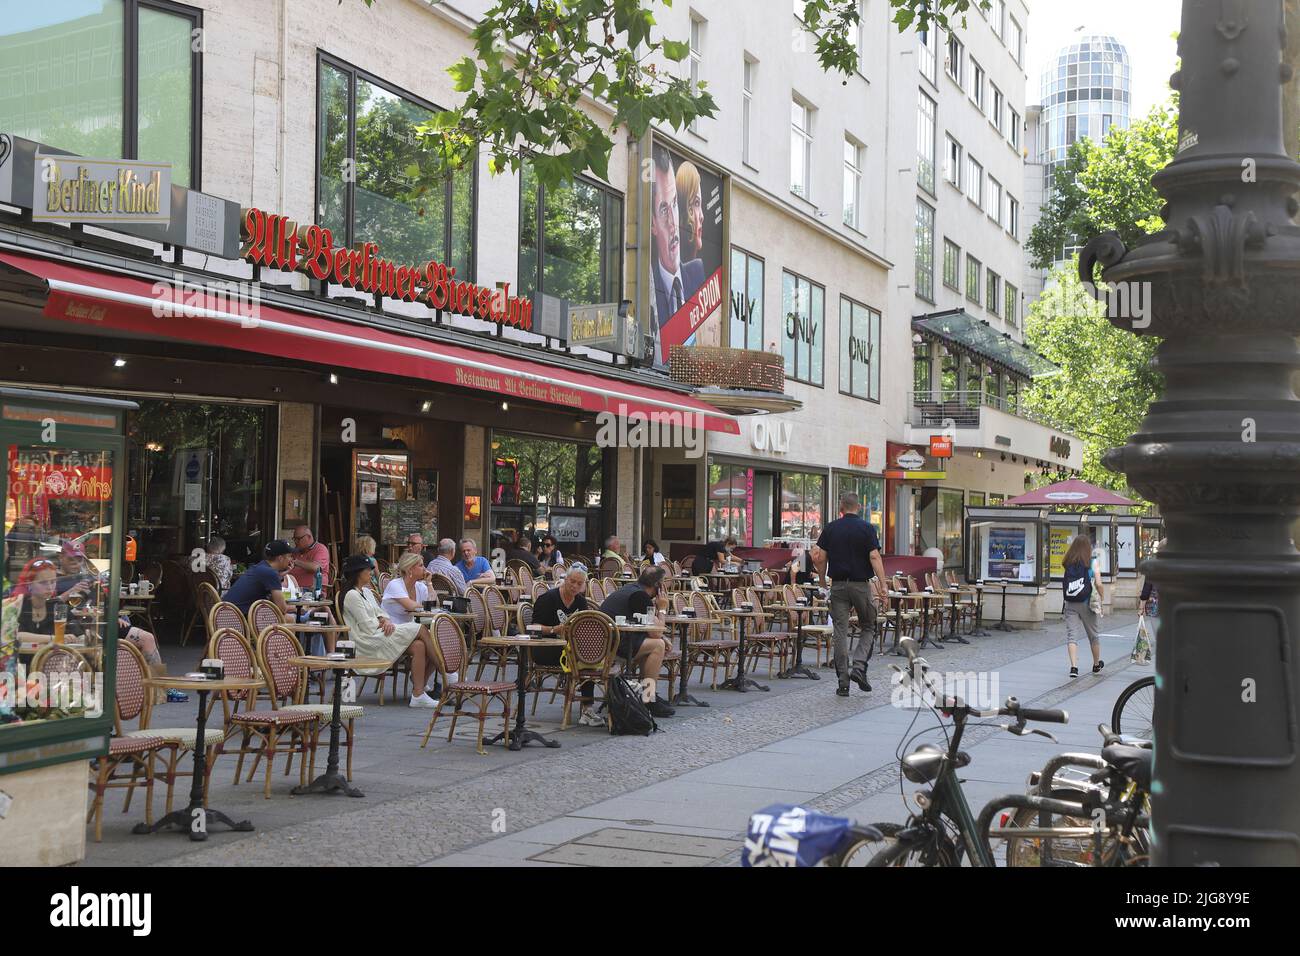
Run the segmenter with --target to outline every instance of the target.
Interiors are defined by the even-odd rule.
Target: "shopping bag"
[[[1138,620],[1136,640],[1130,658],[1131,663],[1142,665],[1149,664],[1151,659],[1150,635],[1145,615],[1140,615]]]

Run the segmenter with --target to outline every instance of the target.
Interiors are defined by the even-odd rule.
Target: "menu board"
[[[1073,538],[1077,533],[1077,528],[1070,526],[1055,525],[1050,527],[1049,550],[1050,559],[1049,568],[1049,574],[1052,579],[1061,579],[1064,575],[1064,567],[1063,560]]]
[[[383,541],[392,543],[403,541],[409,534],[420,533],[428,540],[436,539],[438,523],[438,502],[406,500],[402,501],[386,500],[381,503],[381,532]]]

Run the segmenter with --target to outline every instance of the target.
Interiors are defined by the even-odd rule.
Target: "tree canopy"
[[[1115,230],[1130,249],[1143,236],[1160,230],[1164,224],[1159,214],[1164,202],[1151,183],[1152,176],[1173,160],[1177,139],[1177,114],[1173,102],[1153,108],[1149,114],[1126,129],[1112,127],[1104,142],[1081,138],[1069,147],[1066,161],[1055,173],[1053,190],[1026,244],[1034,267],[1045,268],[1060,260],[1064,249],[1079,246],[1106,231]]]
[[[435,115],[424,128],[425,137],[446,172],[466,166],[484,149],[492,171],[517,170],[529,158],[542,185],[553,186],[587,172],[606,180],[615,129],[625,125],[631,137],[638,140],[654,122],[682,129],[697,118],[714,116],[718,108],[704,82],[697,83],[665,66],[689,59],[689,38],[673,39],[656,32],[655,7],[671,8],[672,0],[496,0],[471,32],[475,51],[447,69],[463,102]],[[815,53],[823,69],[849,75],[857,68],[858,52],[851,36],[860,18],[857,0],[803,0],[802,21],[816,37]],[[974,7],[990,8],[989,0],[889,0],[898,29],[942,27]],[[608,121],[587,110],[582,98],[587,94],[605,103],[614,113]]]

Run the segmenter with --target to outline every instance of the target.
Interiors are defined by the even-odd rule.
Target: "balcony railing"
[[[1067,430],[1047,416],[1025,409],[1015,399],[1007,399],[977,391],[930,391],[909,393],[910,418],[908,423],[915,427],[942,428],[950,421],[954,428],[979,428],[981,423],[981,410],[986,407],[996,409],[1007,414],[1060,430]]]

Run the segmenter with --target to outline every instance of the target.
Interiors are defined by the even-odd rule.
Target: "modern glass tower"
[[[1111,36],[1088,35],[1061,49],[1041,79],[1042,131],[1037,159],[1045,168],[1047,190],[1049,194],[1056,168],[1065,161],[1069,146],[1081,138],[1104,139],[1113,125],[1126,129],[1130,121],[1131,68],[1128,54],[1124,46]]]

